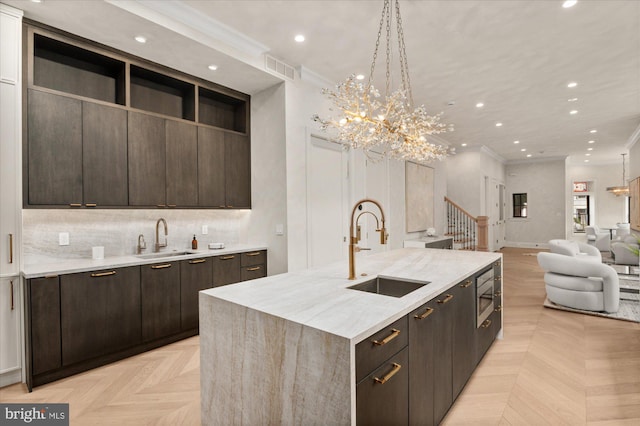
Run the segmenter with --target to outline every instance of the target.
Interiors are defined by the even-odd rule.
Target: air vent
[[[266,69],[271,72],[287,79],[293,81],[295,76],[295,69],[291,66],[284,63],[268,55],[265,55],[266,61]]]

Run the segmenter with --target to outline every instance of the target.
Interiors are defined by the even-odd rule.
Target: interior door
[[[504,246],[505,240],[505,210],[506,206],[505,195],[505,186],[494,178],[485,177],[485,197],[486,215],[488,216],[489,228],[489,234],[488,238],[489,242],[489,251],[495,251],[500,249]]]
[[[348,184],[349,180],[347,154],[341,145],[318,136],[311,135],[307,151],[308,169],[307,177],[308,263],[309,267],[324,265],[335,261],[347,259],[347,244],[349,215],[348,211]]]

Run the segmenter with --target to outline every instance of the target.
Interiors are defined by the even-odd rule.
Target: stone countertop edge
[[[88,259],[61,259],[47,263],[31,264],[24,265],[21,272],[24,279],[28,279],[44,277],[50,275],[56,275],[86,272],[106,269],[126,267],[184,260],[206,257],[211,257],[251,251],[266,250],[269,248],[265,245],[238,244],[228,246],[223,249],[204,249],[196,250],[184,249],[164,250],[160,252],[169,254],[173,251],[189,251],[193,253],[178,256],[174,256],[149,259],[139,258],[134,254],[125,256],[109,257],[100,260]]]
[[[365,271],[368,276],[360,276],[355,280],[347,280],[348,262],[338,262],[326,266],[291,272],[201,291],[201,297],[213,297],[348,339],[354,344],[416,309],[469,276],[481,271],[502,257],[501,253],[419,248],[405,248],[356,258],[356,270],[359,275]],[[364,292],[346,288],[373,279],[378,275],[431,282],[427,285],[400,298]]]

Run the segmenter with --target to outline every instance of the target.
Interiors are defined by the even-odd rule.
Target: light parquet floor
[[[443,422],[448,425],[640,425],[640,324],[542,308],[545,292],[541,273],[531,249],[504,249],[504,339],[494,343]],[[195,337],[174,344],[37,388],[30,394],[22,384],[0,389],[0,402],[69,402],[72,425],[196,425],[200,423],[199,390],[199,339]]]

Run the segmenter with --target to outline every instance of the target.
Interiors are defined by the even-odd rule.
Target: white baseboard
[[[504,247],[517,248],[548,249],[548,243],[537,243],[523,242],[505,241],[504,246]]]
[[[20,368],[1,374],[0,375],[0,388],[13,384],[18,383],[22,381],[22,370]]]

